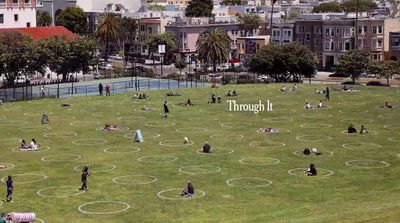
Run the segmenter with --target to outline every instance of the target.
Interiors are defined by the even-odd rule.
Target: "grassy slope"
[[[360,87],[361,92],[354,94],[331,92],[332,100],[326,104],[332,108],[315,111],[307,111],[302,108],[306,100],[316,104],[323,96],[313,94],[313,89],[319,86],[301,85],[298,93],[279,93],[279,85],[244,85],[225,87],[217,89],[186,89],[182,94],[201,106],[188,108],[171,105],[186,99],[180,97],[166,98],[163,91],[150,93],[151,100],[132,102],[127,94],[114,95],[110,97],[81,97],[64,100],[51,100],[5,104],[0,109],[0,118],[28,121],[30,126],[40,126],[40,113],[52,111],[50,119],[65,118],[49,124],[54,129],[35,132],[24,132],[19,130],[20,125],[0,125],[0,138],[37,138],[42,145],[51,147],[50,151],[36,152],[11,152],[18,143],[1,142],[1,162],[16,163],[16,168],[0,171],[1,176],[18,173],[41,173],[47,175],[49,179],[32,184],[15,184],[15,203],[0,206],[3,211],[32,211],[47,222],[55,223],[69,221],[91,223],[103,221],[112,222],[351,222],[396,222],[400,217],[398,210],[400,206],[398,149],[399,143],[388,141],[389,136],[400,140],[399,130],[387,130],[383,126],[389,124],[399,124],[400,109],[386,110],[378,107],[388,100],[400,106],[399,93],[397,89]],[[61,198],[44,198],[35,194],[39,189],[52,186],[80,186],[80,174],[72,168],[89,163],[104,163],[117,165],[117,169],[110,172],[95,173],[89,179],[89,191],[81,196]],[[251,103],[269,99],[274,105],[275,112],[263,112],[256,115],[249,113],[232,113],[227,111],[227,104],[211,105],[206,103],[212,91],[220,96],[235,88],[239,93],[238,102]],[[70,126],[71,122],[86,120],[100,121],[101,125],[105,122],[114,122],[132,129],[141,128],[146,140],[143,144],[136,144],[125,138],[123,133],[105,133],[95,130],[95,125],[84,127]],[[134,207],[123,213],[109,216],[84,215],[76,210],[80,204],[99,200],[115,200],[127,202]],[[200,199],[185,201],[167,201],[156,197],[158,191],[170,188],[183,188],[187,179],[192,180],[196,188],[206,191],[206,196]],[[273,181],[272,186],[250,189],[230,187],[225,184],[227,179],[246,176],[265,178]],[[133,186],[114,184],[112,178],[130,174],[144,174],[156,176],[159,180],[153,184]],[[317,167],[333,170],[335,174],[329,177],[320,176],[311,178],[288,175],[288,169],[305,167],[314,162]],[[362,170],[346,166],[343,162],[355,159],[366,159],[383,160],[391,164],[389,168]],[[221,167],[222,171],[216,174],[202,175],[191,175],[179,172],[178,167],[191,165],[212,165]],[[207,139],[214,148],[234,149],[234,153],[220,156],[203,156],[195,152]],[[280,160],[280,164],[269,166],[253,166],[240,164],[237,160],[248,157],[272,157]],[[341,133],[350,122],[358,126],[364,123],[370,131],[378,131],[377,135],[359,136],[349,136]],[[335,152],[332,157],[297,157],[293,152],[306,147],[317,147],[321,150]],[[155,164],[138,162],[136,158],[149,155],[171,155],[180,158],[173,163]],[[43,162],[40,157],[60,154],[81,154],[83,159],[73,162]],[[160,147],[159,141],[173,139],[182,140],[185,135],[196,142],[191,147]],[[369,149],[353,150],[344,149],[341,145],[353,142],[379,143],[384,148],[376,150]],[[72,144],[71,140],[103,137],[109,141],[106,145],[78,146]],[[105,147],[122,148],[128,146],[137,146],[141,148],[141,152],[125,154],[111,154],[102,152]],[[42,137],[45,132],[73,131],[78,134],[74,139],[53,139]],[[283,142],[287,145],[283,148],[249,147],[249,142],[266,140]],[[326,135],[332,137],[333,141],[321,142],[307,142],[295,140],[298,135]],[[275,127],[290,130],[290,133],[267,136],[255,132],[259,127]],[[245,136],[243,140],[221,139],[209,139],[210,135],[231,133],[241,134]],[[330,123],[334,128],[314,129],[300,128],[302,123]],[[162,102],[166,99],[170,103],[171,116],[167,119],[161,119]],[[192,126],[208,128],[207,132],[176,132],[175,128],[183,128]],[[230,129],[221,127],[220,123],[237,123],[241,122],[253,123],[252,127],[240,126]],[[172,127],[147,127],[144,122],[177,123]],[[145,121],[119,121],[118,117],[139,116],[147,117]],[[292,119],[294,121],[267,123],[262,119],[276,117]],[[139,111],[143,104],[160,110],[149,113]],[[325,118],[304,118],[302,114],[311,115],[325,114]],[[147,140],[145,135],[157,132],[161,137]],[[59,107],[60,102],[68,102],[73,105],[69,108]],[[104,211],[100,206],[91,206],[91,210]],[[379,117],[380,114],[397,114],[385,118]],[[358,104],[338,104],[341,102],[362,102]],[[367,119],[373,120],[370,124]]]

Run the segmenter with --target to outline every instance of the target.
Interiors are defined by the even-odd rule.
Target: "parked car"
[[[116,60],[122,60],[123,59],[122,56],[121,56],[117,54],[113,55],[111,55],[110,58]]]
[[[236,66],[238,67],[231,67],[226,70],[228,72],[235,72],[239,73],[241,72],[245,72],[247,71],[244,67],[240,66]]]
[[[106,62],[101,62],[99,66],[99,69],[110,70],[114,69],[113,68],[111,64]]]

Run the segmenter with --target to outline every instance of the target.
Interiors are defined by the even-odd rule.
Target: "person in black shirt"
[[[315,176],[317,175],[317,171],[314,164],[310,164],[310,166],[306,173],[307,176]]]
[[[216,103],[216,98],[214,94],[212,94],[211,101],[211,103]]]
[[[164,108],[164,116],[166,119],[169,113],[169,109],[167,103],[167,102],[166,100],[163,106]]]
[[[12,177],[13,176],[9,175],[6,181],[7,193],[5,202],[14,202],[12,201],[13,191],[13,182]]]
[[[348,128],[348,133],[357,133],[357,131],[351,123],[350,126]]]
[[[193,183],[192,185],[191,181],[189,181],[187,182],[187,186],[186,188],[182,190],[181,195],[182,196],[193,196],[194,194],[195,193]]]
[[[103,93],[103,86],[100,82],[98,86],[99,94],[102,95]]]
[[[325,96],[326,96],[326,100],[330,100],[330,94],[329,87],[326,87]]]
[[[85,166],[82,171],[81,175],[82,187],[81,186],[80,190],[85,190],[85,192],[88,188],[87,187],[87,177],[91,175],[91,173],[92,172],[88,171],[88,167],[86,166]]]
[[[211,147],[206,141],[205,144],[203,146],[202,152],[205,153],[211,153]]]

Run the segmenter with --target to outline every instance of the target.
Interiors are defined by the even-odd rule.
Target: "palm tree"
[[[213,67],[214,72],[216,72],[216,67],[217,63],[226,62],[229,57],[231,40],[229,36],[223,31],[219,29],[214,29],[212,30],[201,33],[196,43],[197,50],[199,59],[205,62],[212,61]]]
[[[45,11],[37,11],[37,17],[36,15],[37,22],[37,26],[41,27],[44,26],[51,26],[53,21],[52,17],[49,12]]]
[[[270,35],[272,35],[272,30],[273,18],[274,6],[277,1],[278,0],[272,0],[271,3],[272,9],[271,7],[271,12],[270,27],[270,31],[271,31]],[[270,42],[272,42],[272,38],[270,38]]]
[[[100,18],[100,22],[98,26],[96,31],[96,35],[98,36],[105,46],[105,53],[104,57],[105,61],[108,61],[109,46],[111,42],[113,42],[117,41],[121,33],[121,28],[120,23],[112,13],[106,13]]]

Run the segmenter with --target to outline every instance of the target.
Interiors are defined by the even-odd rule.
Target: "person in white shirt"
[[[30,145],[30,150],[38,150],[39,149],[39,145],[34,138],[33,138]]]
[[[311,109],[312,108],[309,102],[306,102],[306,104],[304,108],[309,109]]]
[[[323,102],[322,101],[321,99],[318,105],[318,108],[323,108],[324,106]]]

